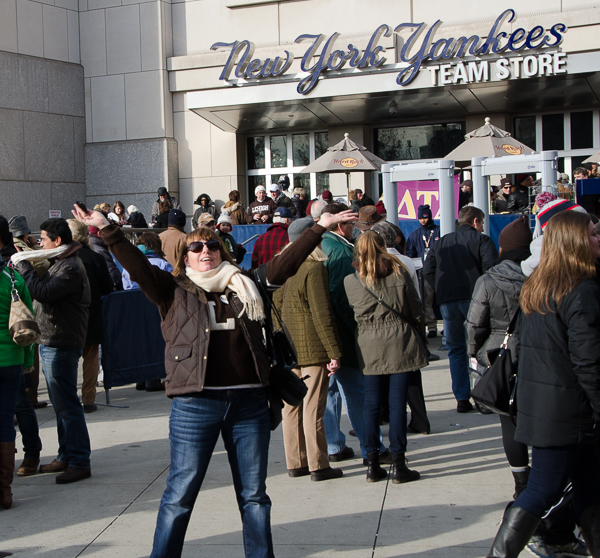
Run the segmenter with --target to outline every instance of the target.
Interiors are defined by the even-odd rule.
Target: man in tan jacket
[[[186,219],[185,213],[180,209],[171,209],[169,213],[167,230],[159,234],[166,260],[175,268],[180,247],[185,244],[187,235],[184,230]]]

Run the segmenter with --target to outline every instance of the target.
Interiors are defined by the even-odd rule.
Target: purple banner
[[[430,205],[434,219],[440,219],[439,187],[438,180],[424,180],[422,181],[409,181],[397,182],[398,204],[398,219],[417,219],[417,210],[420,205]],[[460,178],[457,174],[454,178],[455,218],[458,218],[458,209],[460,186]]]

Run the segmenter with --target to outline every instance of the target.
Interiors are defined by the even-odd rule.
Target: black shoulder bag
[[[293,372],[293,368],[298,368],[295,350],[279,313],[272,303],[268,290],[266,278],[266,265],[262,265],[254,272],[256,281],[263,300],[266,318],[265,329],[268,353],[271,358],[272,365],[270,373],[270,390],[273,395],[293,407],[300,405],[308,390],[304,381]],[[271,313],[272,311],[282,328],[275,330]]]
[[[507,329],[503,342],[498,350],[488,351],[488,358],[491,363],[477,382],[471,392],[471,396],[476,403],[496,413],[511,417],[514,422],[516,415],[516,401],[517,367],[513,363],[511,352],[508,347],[508,343],[514,332],[518,318],[520,314],[520,308],[515,313]]]

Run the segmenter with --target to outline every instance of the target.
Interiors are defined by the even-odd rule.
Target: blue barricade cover
[[[235,241],[239,244],[257,234],[261,235],[267,230],[270,224],[265,224],[261,225],[236,225],[232,227],[232,235]],[[251,269],[251,256],[256,239],[254,239],[243,246],[248,251],[239,267],[249,270]]]
[[[138,289],[128,291],[114,292],[103,298],[103,328],[104,340],[102,344],[102,365],[104,372],[104,387],[109,388],[159,378],[167,377],[164,366],[165,344],[160,327],[161,321],[158,308]]]

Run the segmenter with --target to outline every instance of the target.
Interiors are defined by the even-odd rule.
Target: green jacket
[[[323,236],[321,248],[328,258],[325,264],[328,274],[331,299],[342,345],[342,366],[358,368],[358,361],[355,348],[355,340],[356,322],[344,288],[344,278],[355,271],[352,265],[354,257],[354,247],[349,241],[331,232],[327,232]]]
[[[25,368],[33,366],[33,349],[35,345],[25,347],[21,347],[12,341],[8,328],[11,300],[11,284],[10,273],[6,265],[0,266],[0,375],[1,373],[1,368],[11,366],[22,364]],[[33,307],[29,291],[22,277],[15,271],[16,288],[21,299],[33,313]]]
[[[370,290],[398,312],[400,316],[379,303],[377,299],[367,292],[356,274],[350,275],[345,278],[344,282],[349,301],[354,310],[358,326],[357,330],[356,343],[360,370],[366,375],[387,375],[416,370],[428,365],[427,352],[424,340],[425,320],[421,301],[408,272],[403,271],[399,277],[393,274],[380,278]]]
[[[282,317],[294,345],[300,366],[309,366],[327,362],[331,359],[340,359],[342,354],[341,346],[328,288],[327,272],[322,263],[309,259],[301,265],[297,273],[282,287],[273,294],[273,301],[277,308],[281,311]]]

